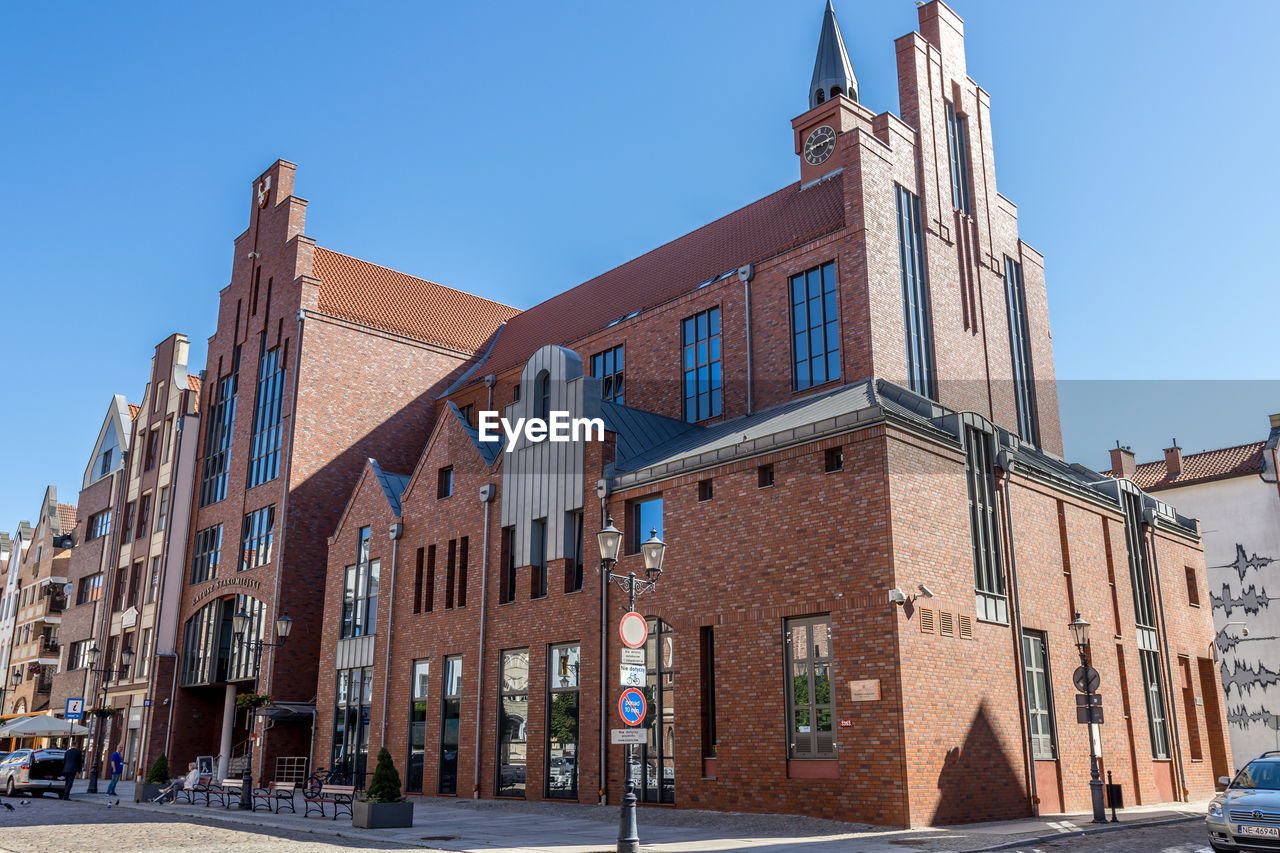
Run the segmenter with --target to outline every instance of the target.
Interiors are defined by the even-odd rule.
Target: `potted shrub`
[[[143,783],[135,786],[135,802],[149,802],[159,796],[160,790],[170,782],[171,774],[166,754],[162,752],[153,763],[147,776]]]
[[[413,805],[401,795],[401,780],[389,751],[383,746],[378,755],[377,764],[364,798],[355,800],[353,804],[353,826],[361,828],[394,828],[409,827],[413,825]]]

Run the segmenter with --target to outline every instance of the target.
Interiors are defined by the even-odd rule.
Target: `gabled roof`
[[[328,314],[462,352],[475,353],[504,321],[518,313],[517,309],[317,246],[314,255],[313,274],[320,280],[319,309]]]
[[[370,458],[368,462],[384,493],[395,517],[400,517],[402,513],[401,499],[410,479],[408,475],[393,474],[383,471],[375,459]]]
[[[509,320],[487,359],[485,373],[498,373],[525,362],[540,347],[549,344],[568,345],[633,312],[659,305],[744,264],[762,261],[844,227],[843,176],[839,174],[803,189],[798,182],[789,186],[535,306]]]
[[[74,532],[76,526],[77,510],[77,506],[71,504],[57,503],[57,513],[60,526],[60,533],[65,535]]]
[[[1247,444],[1207,451],[1183,456],[1180,473],[1170,477],[1164,460],[1139,464],[1130,480],[1145,491],[1154,491],[1221,479],[1258,474],[1263,471],[1263,452],[1266,442],[1260,441]],[[1109,476],[1119,476],[1115,471],[1107,471]]]
[[[488,441],[481,441],[479,435],[478,428],[471,426],[457,405],[453,401],[448,401],[446,409],[454,418],[467,435],[477,450],[488,465],[492,466],[502,452],[503,442],[499,439]]]

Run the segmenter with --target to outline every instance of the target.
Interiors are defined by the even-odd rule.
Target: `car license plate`
[[[1261,826],[1239,825],[1237,834],[1242,835],[1257,837],[1280,838],[1280,827],[1268,826]]]

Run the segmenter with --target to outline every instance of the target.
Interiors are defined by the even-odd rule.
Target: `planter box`
[[[140,783],[135,786],[135,803],[149,802],[158,796],[164,785],[144,784]]]
[[[413,803],[408,801],[393,803],[371,803],[357,800],[353,802],[352,821],[353,826],[359,828],[396,828],[411,827],[413,823]]]

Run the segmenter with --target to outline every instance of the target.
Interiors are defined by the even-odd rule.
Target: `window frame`
[[[904,187],[895,183],[900,270],[902,286],[908,389],[936,401],[937,397],[930,298],[920,199]]]
[[[1033,760],[1057,760],[1059,756],[1057,740],[1057,729],[1053,698],[1050,657],[1046,633],[1042,631],[1027,629],[1023,631],[1022,649],[1024,682],[1028,719],[1028,737]]]
[[[601,400],[624,404],[624,364],[625,360],[624,343],[606,349],[593,355],[590,361],[591,370],[590,375],[600,381]]]
[[[497,733],[495,757],[495,775],[494,784],[495,796],[506,798],[526,798],[528,787],[529,720],[530,698],[530,647],[522,647],[499,651]],[[507,721],[508,703],[517,703],[522,701],[524,706],[523,726],[514,733]],[[504,772],[508,769],[520,771],[520,782],[504,786]],[[524,681],[522,686],[517,682],[509,683],[509,679],[519,677],[518,663],[522,655],[524,664]],[[522,763],[515,763],[511,748],[523,746]],[[509,663],[515,661],[517,665],[509,670]],[[517,737],[522,729],[523,738]]]
[[[582,734],[581,671],[581,645],[578,641],[548,645],[547,655],[546,718],[544,752],[544,797],[550,799],[577,800],[579,796],[581,744]],[[563,755],[563,746],[570,741],[553,741],[554,717],[558,696],[573,696],[574,738],[572,756]],[[553,783],[552,769],[555,758],[552,753],[554,743],[560,743],[562,752],[560,760],[572,762],[572,783],[564,787],[556,787]],[[560,666],[556,661],[563,662],[565,666]],[[557,681],[569,681],[559,685]]]
[[[717,304],[681,320],[680,375],[682,379],[682,419],[691,424],[723,415],[723,386],[721,306]]]
[[[787,759],[792,760],[829,760],[838,758],[836,718],[834,659],[834,633],[830,613],[786,619],[783,623],[784,680],[785,686],[788,742]],[[813,655],[806,654],[803,660],[807,662],[805,694],[809,699],[801,709],[798,705],[794,671],[797,661],[794,651],[794,633],[797,628],[809,629],[808,636],[815,627],[825,627],[827,634],[827,656],[819,657],[816,648]],[[830,749],[824,749],[819,741],[818,722],[824,709],[828,715],[831,737]],[[825,665],[829,702],[818,702],[818,679],[814,671]],[[797,721],[800,710],[808,712],[812,731],[799,732]],[[812,747],[808,749],[799,747],[797,735],[812,734]]]
[[[788,282],[788,311],[791,330],[792,364],[792,391],[808,390],[840,379],[842,374],[842,358],[838,280],[835,261],[831,260],[789,277]],[[815,356],[813,345],[815,334],[822,343],[821,354]],[[823,378],[815,379],[815,363],[821,364]],[[815,327],[813,313],[815,302],[819,313],[818,323]],[[802,327],[797,312],[804,308],[804,322]],[[817,294],[812,289],[816,275]],[[802,298],[797,301],[797,284]],[[834,354],[834,376],[831,361]],[[834,335],[834,349],[830,346]]]

